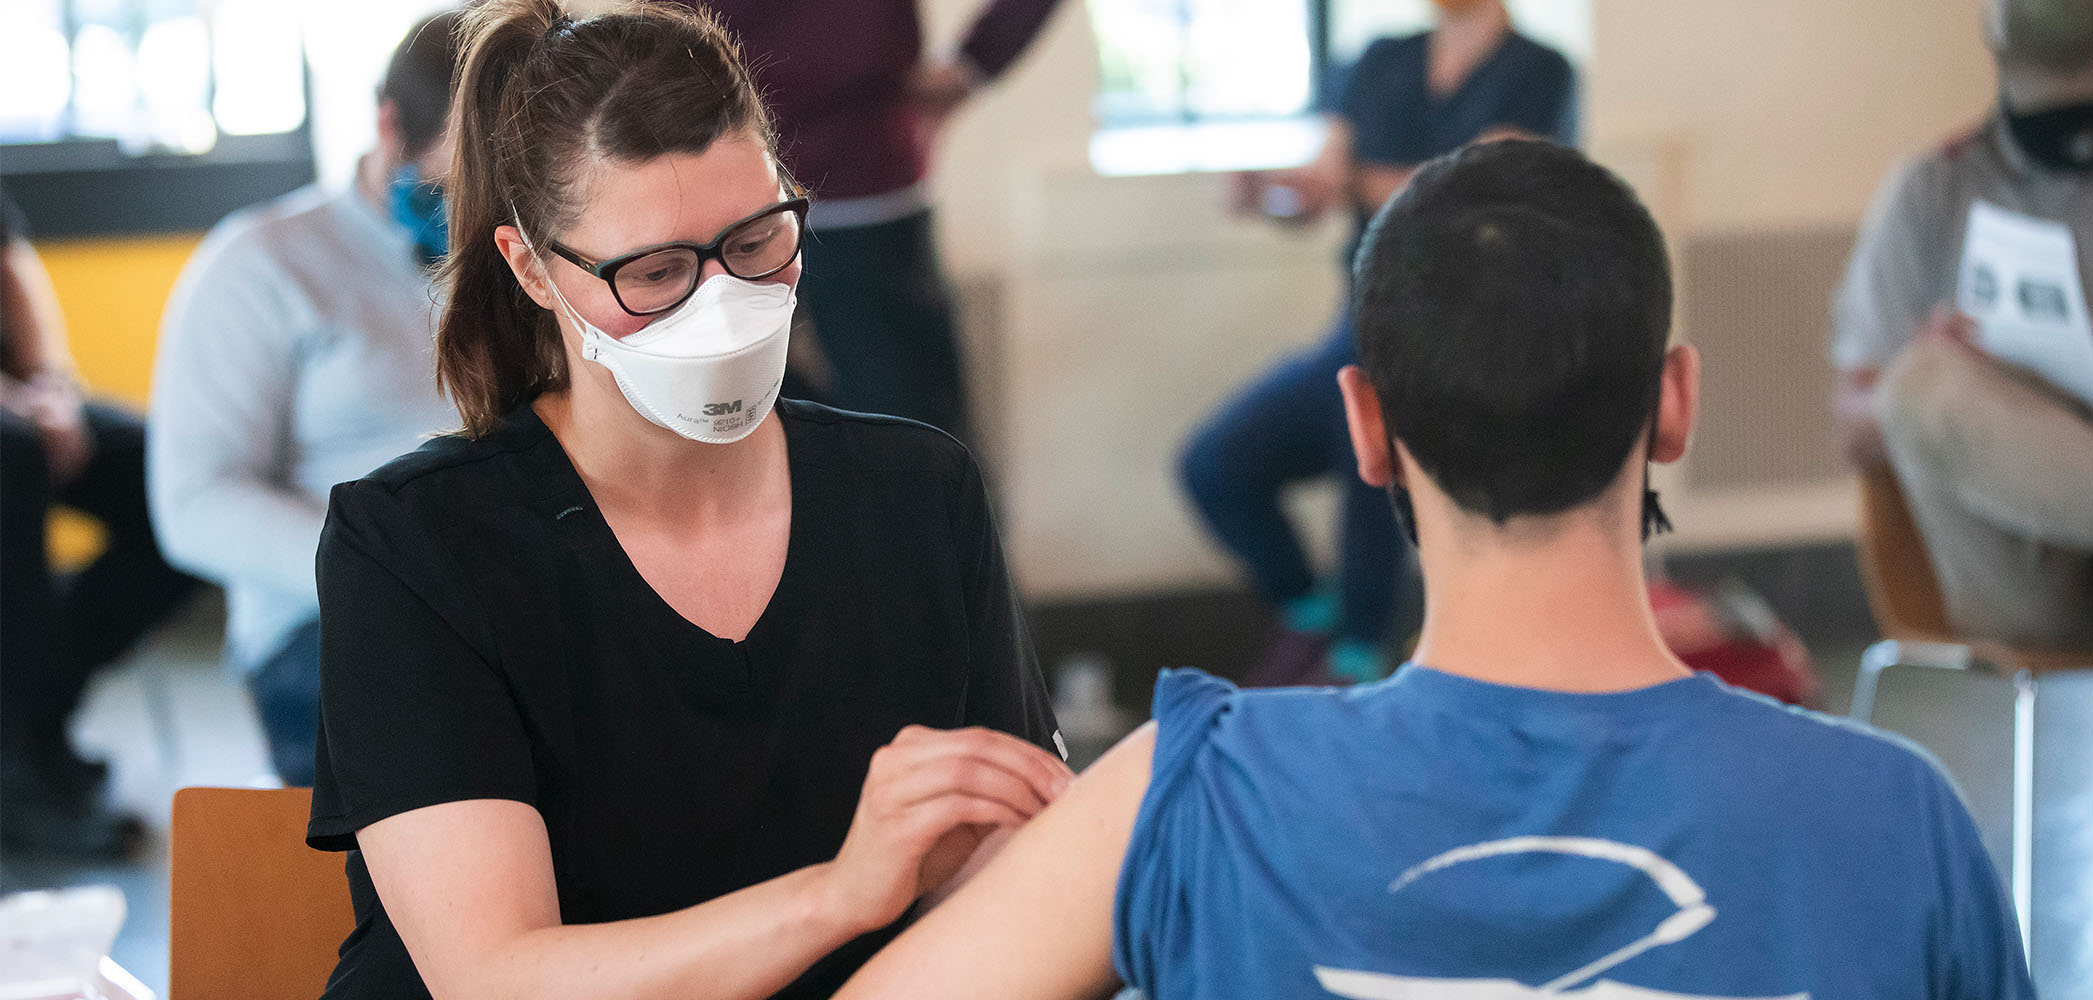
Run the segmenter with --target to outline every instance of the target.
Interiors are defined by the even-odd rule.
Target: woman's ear
[[[498,225],[494,231],[494,238],[500,252],[506,260],[519,284],[537,305],[549,311],[554,311],[555,302],[544,269],[538,266],[536,254],[524,240],[519,229],[513,225]]]
[[[1660,395],[1650,456],[1655,462],[1666,463],[1677,461],[1685,452],[1696,420],[1700,379],[1700,357],[1696,348],[1681,343],[1666,352],[1661,379]]]
[[[1346,419],[1359,475],[1362,481],[1375,488],[1385,488],[1399,480],[1399,470],[1395,467],[1390,445],[1391,440],[1378,394],[1359,365],[1353,364],[1340,369],[1337,377],[1343,400]]]

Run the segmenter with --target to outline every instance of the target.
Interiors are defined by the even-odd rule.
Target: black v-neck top
[[[994,727],[1053,750],[1057,742],[1048,696],[1010,583],[981,475],[964,447],[923,424],[780,399],[775,413],[786,433],[793,505],[787,560],[771,602],[743,642],[717,638],[682,617],[653,591],[627,557],[557,440],[527,404],[482,439],[441,438],[334,492],[318,555],[322,646],[322,717],[309,844],[346,852],[356,922],[326,993],[327,998],[428,996],[354,849],[356,831],[386,817],[430,804],[492,797],[530,803],[546,820],[563,921],[594,923],[671,912],[833,857],[843,842],[872,753],[906,725]],[[824,960],[780,996],[827,996],[886,938],[872,934]]]

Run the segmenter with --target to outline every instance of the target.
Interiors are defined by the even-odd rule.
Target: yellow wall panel
[[[201,239],[199,234],[74,240],[41,240],[35,244],[56,288],[68,327],[68,339],[82,378],[93,394],[128,402],[142,410],[148,396],[160,322],[168,298],[180,272]]]

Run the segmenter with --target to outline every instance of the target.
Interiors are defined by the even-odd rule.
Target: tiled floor
[[[218,610],[207,601],[97,682],[75,731],[80,744],[111,757],[116,766],[113,795],[151,820],[157,838],[142,862],[118,866],[80,866],[20,858],[0,858],[0,891],[98,883],[116,885],[126,893],[131,914],[113,955],[163,996],[167,972],[167,859],[165,839],[172,792],[185,785],[247,785],[268,780],[262,741],[244,690],[217,663]],[[1878,721],[1921,738],[1947,765],[1964,787],[1995,856],[2003,864],[2009,844],[2012,702],[2011,686],[1995,679],[1907,672],[1884,684]],[[2070,997],[2093,981],[2093,831],[2093,793],[2062,799],[2044,820],[2045,838],[2038,846],[2037,911],[2054,915],[2037,927],[2037,971],[2046,996]],[[2053,717],[2042,750],[2045,760],[2093,761],[2093,693],[2063,690],[2044,707]],[[1850,700],[1860,649],[1850,644],[1816,650],[1827,708],[1843,712]]]

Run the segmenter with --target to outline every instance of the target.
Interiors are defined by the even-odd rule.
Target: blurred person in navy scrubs
[[[1180,481],[1211,534],[1242,564],[1254,588],[1280,617],[1280,630],[1246,679],[1253,686],[1358,682],[1386,674],[1383,648],[1408,559],[1383,497],[1347,474],[1351,460],[1336,380],[1337,370],[1356,359],[1351,317],[1343,314],[1319,346],[1287,356],[1244,388],[1196,430],[1180,456]],[[1328,139],[1314,162],[1298,168],[1237,176],[1234,207],[1302,222],[1329,210],[1347,210],[1355,223],[1345,265],[1369,216],[1402,187],[1420,163],[1480,138],[1525,135],[1572,144],[1577,134],[1574,72],[1564,56],[1516,31],[1501,0],[1436,0],[1440,19],[1430,32],[1373,42],[1352,67],[1327,120]],[[1318,577],[1282,504],[1283,490],[1300,482],[1333,478],[1342,482],[1340,563],[1334,579]]]

